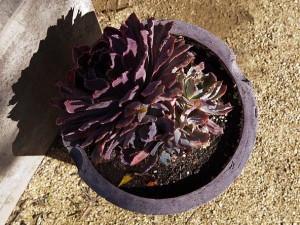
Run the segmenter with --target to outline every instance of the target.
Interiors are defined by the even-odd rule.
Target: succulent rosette
[[[178,153],[198,149],[209,141],[210,133],[218,135],[222,133],[222,128],[209,119],[209,115],[224,115],[231,110],[230,104],[223,105],[219,99],[226,92],[226,86],[216,80],[215,76],[211,73],[203,74],[203,64],[192,65],[194,56],[189,50],[191,46],[185,43],[185,41],[170,34],[172,22],[164,24],[158,23],[152,18],[143,25],[133,12],[119,29],[108,27],[104,28],[102,37],[91,47],[85,45],[73,48],[73,60],[76,68],[68,72],[65,84],[60,81],[57,85],[60,91],[61,98],[52,100],[52,104],[60,108],[61,112],[56,122],[60,126],[63,138],[67,141],[77,141],[82,148],[92,148],[91,161],[96,164],[112,158],[112,151],[117,150],[122,163],[133,166],[145,160],[142,172],[148,171],[156,162],[162,153],[165,154],[168,149],[177,149]]]

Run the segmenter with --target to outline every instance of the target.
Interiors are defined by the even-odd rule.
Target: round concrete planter
[[[133,211],[146,214],[173,214],[183,212],[202,205],[216,197],[231,185],[244,168],[253,148],[257,131],[257,110],[254,95],[250,83],[242,74],[236,64],[236,57],[226,44],[218,38],[207,31],[195,26],[179,21],[174,21],[174,25],[171,32],[176,35],[184,36],[195,43],[196,42],[214,54],[219,60],[227,74],[227,80],[231,80],[232,84],[238,94],[240,100],[241,106],[236,108],[234,116],[238,115],[239,118],[232,118],[231,122],[237,121],[241,124],[232,128],[237,130],[238,135],[233,137],[229,135],[229,139],[235,139],[236,143],[232,149],[225,152],[230,152],[223,164],[216,169],[214,174],[212,174],[210,179],[203,183],[197,181],[202,179],[195,175],[195,179],[191,178],[178,184],[170,185],[170,187],[157,187],[151,190],[152,186],[146,190],[123,190],[113,185],[105,179],[96,170],[88,158],[84,150],[79,147],[75,142],[64,142],[76,164],[79,175],[89,186],[101,196],[112,203],[122,208]],[[170,21],[169,20],[163,20],[159,22],[165,23]],[[220,158],[225,154],[218,153]],[[224,134],[226,137],[226,128]],[[206,169],[210,171],[211,167]]]

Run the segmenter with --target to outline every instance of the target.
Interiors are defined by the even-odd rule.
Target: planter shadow
[[[74,46],[81,44],[90,44],[96,41],[101,34],[101,31],[96,16],[94,12],[90,12],[82,16],[80,12],[76,13],[74,9],[70,9],[67,15],[57,20],[57,25],[48,27],[47,35],[45,39],[41,41],[37,52],[33,55],[27,68],[23,70],[19,80],[12,87],[14,94],[9,104],[14,106],[9,115],[8,118],[18,122],[19,132],[12,145],[13,154],[17,156],[44,155],[46,151],[57,136],[58,132],[55,122],[57,110],[50,106],[49,101],[52,97],[57,95],[57,89],[54,84],[59,80],[63,80],[67,71],[73,67],[72,57],[71,53]],[[62,157],[53,151],[50,156],[66,161],[65,157]],[[73,23],[73,17],[75,18]]]

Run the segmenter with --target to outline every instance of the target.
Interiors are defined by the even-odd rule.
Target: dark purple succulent
[[[64,139],[68,141],[78,141],[82,148],[92,148],[91,160],[96,164],[106,160],[110,160],[114,149],[118,152],[122,162],[128,165],[133,166],[145,160],[142,170],[144,172],[150,169],[156,162],[163,151],[170,148],[179,148],[179,151],[189,151],[200,147],[209,140],[209,134],[222,134],[222,128],[209,119],[207,115],[224,115],[231,110],[230,104],[222,105],[218,99],[225,93],[226,87],[211,74],[203,75],[200,66],[192,66],[194,55],[188,51],[191,46],[186,44],[184,40],[169,34],[173,23],[159,24],[152,17],[143,25],[133,12],[119,30],[108,26],[104,29],[102,37],[91,47],[87,46],[74,47],[73,53],[74,69],[68,72],[66,82],[57,84],[61,95],[59,99],[53,100],[52,104],[60,108],[61,112],[56,122],[60,127]]]
[[[216,77],[213,73],[203,74],[204,67],[204,63],[200,63],[199,65],[194,65],[178,71],[178,79],[183,85],[183,92],[176,100],[175,104],[171,109],[175,123],[175,127],[174,136],[170,138],[164,147],[161,157],[161,161],[167,165],[173,153],[178,154],[183,151],[185,152],[189,152],[206,147],[210,144],[211,135],[219,135],[223,134],[223,128],[214,122],[212,118],[215,117],[227,115],[233,108],[230,103],[223,104],[220,99],[225,93],[227,89],[227,86],[222,84],[222,81],[217,81]]]

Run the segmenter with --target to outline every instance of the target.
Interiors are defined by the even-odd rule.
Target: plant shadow
[[[57,110],[49,104],[49,100],[58,95],[58,91],[55,85],[56,81],[64,81],[67,71],[73,68],[72,55],[72,48],[77,45],[85,44],[89,45],[96,41],[101,35],[100,27],[94,12],[90,12],[84,15],[78,12],[76,16],[73,7],[68,12],[66,16],[57,20],[57,24],[48,28],[46,38],[40,42],[38,51],[33,55],[27,68],[23,70],[19,79],[12,87],[14,94],[8,105],[15,105],[7,117],[18,123],[19,132],[12,145],[13,155],[18,156],[44,155],[51,145],[59,146],[58,133],[58,129],[54,123],[58,114]],[[50,151],[49,156],[64,161],[71,162],[64,154],[60,154],[56,151]]]

